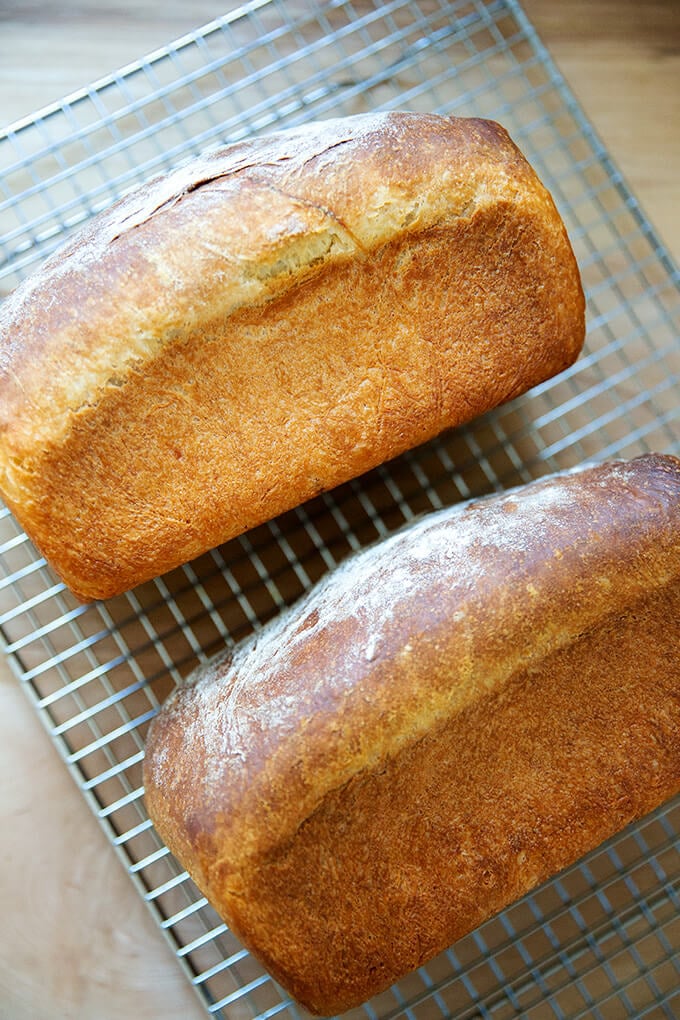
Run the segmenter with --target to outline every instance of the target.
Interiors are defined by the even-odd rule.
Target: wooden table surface
[[[0,941],[0,1020],[111,1020],[115,1018],[196,1020],[205,1014],[154,924],[5,663],[0,661],[0,907],[3,919]],[[680,161],[680,3],[674,0],[640,3],[636,0],[525,0],[525,8],[674,259],[680,263],[680,208],[678,180]],[[0,119],[10,123],[222,13],[226,5],[205,0],[186,5],[185,0],[59,3],[34,0],[0,0]]]

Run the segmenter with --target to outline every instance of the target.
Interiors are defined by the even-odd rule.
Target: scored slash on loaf
[[[193,161],[135,191],[89,224],[0,306],[0,491],[23,527],[68,586],[82,599],[109,597],[165,572],[242,532],[521,393],[572,364],[584,340],[584,300],[574,256],[554,202],[504,130],[493,122],[391,112],[329,121],[239,143]]]
[[[503,495],[433,513],[347,560],[282,617],[191,677],[160,710],[147,739],[144,773],[147,809],[162,837],[227,923],[292,995],[313,1011],[327,1015],[355,1006],[425,961],[521,895],[678,791],[680,774],[680,460],[651,454],[633,461],[605,463],[545,479]]]

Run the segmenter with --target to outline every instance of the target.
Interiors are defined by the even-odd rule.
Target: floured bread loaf
[[[325,1015],[354,1007],[680,789],[680,460],[652,454],[630,462],[613,462],[546,479],[495,498],[431,514],[347,561],[272,625],[190,678],[161,710],[148,736],[145,765],[146,804],[160,834],[231,928],[289,991],[311,1010]]]
[[[172,567],[528,389],[574,362],[584,338],[584,302],[577,268],[562,222],[548,193],[502,128],[491,122],[391,112],[330,121],[240,143],[190,163],[134,192],[88,226],[0,307],[0,491],[24,528],[71,589],[83,599],[112,596]]]

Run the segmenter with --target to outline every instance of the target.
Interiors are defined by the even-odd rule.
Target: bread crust
[[[146,805],[161,835],[221,915],[286,988],[314,1013],[335,1014],[366,999],[680,789],[680,460],[653,454],[630,462],[611,462],[543,480],[499,497],[434,513],[347,561],[272,625],[196,674],[165,705],[151,727],[145,758]]]
[[[187,560],[253,526],[517,395],[572,364],[584,340],[584,300],[574,256],[553,201],[503,129],[489,121],[394,113],[339,119],[233,145],[150,182],[96,219],[0,307],[0,492],[27,532],[73,591],[84,599],[112,596]]]

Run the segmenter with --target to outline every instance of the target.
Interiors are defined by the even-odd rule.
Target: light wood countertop
[[[0,861],[0,903],[3,914],[3,936],[0,940],[0,1020],[36,1020],[48,1016],[64,1020],[112,1020],[116,1018],[190,1020],[204,1015],[192,990],[51,744],[5,662],[0,663]],[[677,169],[680,164],[680,5],[674,0],[640,3],[635,0],[527,0],[524,7],[672,255],[680,262],[680,207]],[[178,0],[64,3],[11,0],[0,7],[0,88],[3,122],[12,122],[220,14],[225,5],[204,0],[190,5]]]

